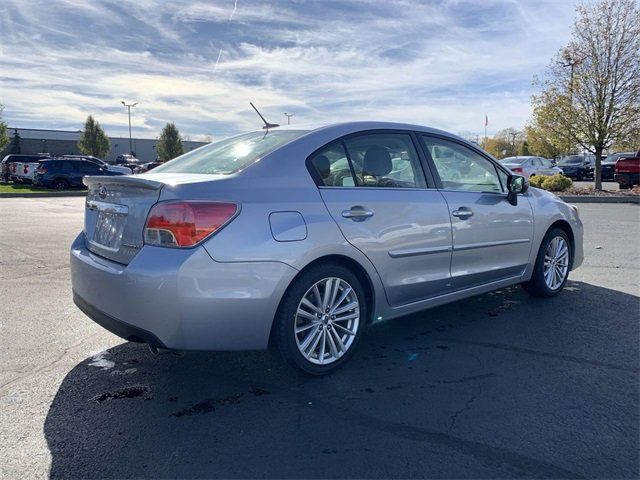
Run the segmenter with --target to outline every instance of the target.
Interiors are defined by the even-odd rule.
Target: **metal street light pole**
[[[290,125],[290,118],[295,115],[292,112],[291,114],[286,112],[284,114],[287,118],[287,125]]]
[[[128,104],[123,100],[121,101],[122,105],[126,107],[128,111],[129,136],[130,152],[128,153],[132,154],[133,153],[132,142],[131,119],[131,108],[136,106],[139,102],[136,102],[132,104]]]

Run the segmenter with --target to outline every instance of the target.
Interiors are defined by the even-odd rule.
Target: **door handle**
[[[375,213],[371,210],[365,209],[364,207],[358,206],[354,206],[349,210],[345,210],[341,212],[342,217],[351,219],[355,221],[363,221],[367,218],[372,217]]]
[[[457,217],[462,219],[466,219],[472,216],[473,216],[473,211],[470,209],[466,207],[460,207],[459,209],[455,210],[451,213],[453,217]]]

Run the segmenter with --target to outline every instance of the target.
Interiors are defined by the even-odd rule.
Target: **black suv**
[[[79,159],[52,159],[41,161],[39,167],[36,171],[33,181],[34,185],[41,186],[58,190],[63,190],[72,187],[84,187],[82,180],[84,176],[96,176],[100,175],[111,176],[123,175],[124,173],[109,171],[106,167],[102,167],[91,161]]]

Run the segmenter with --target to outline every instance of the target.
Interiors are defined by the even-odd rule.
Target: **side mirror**
[[[517,205],[517,195],[526,193],[529,187],[529,183],[524,176],[517,175],[510,175],[507,182],[508,192],[507,198],[509,202],[513,205]]]

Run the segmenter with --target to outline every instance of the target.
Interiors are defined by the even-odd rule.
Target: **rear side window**
[[[351,187],[355,186],[355,180],[342,141],[326,147],[310,158],[310,165],[314,172],[316,181],[319,185],[328,186],[342,186]]]
[[[361,134],[327,146],[312,156],[309,161],[316,182],[321,186],[346,187],[411,188],[426,188],[426,180],[410,135],[398,133]]]

